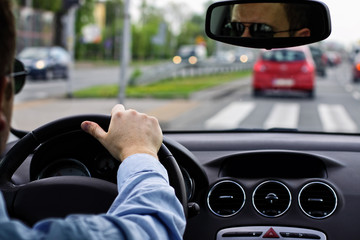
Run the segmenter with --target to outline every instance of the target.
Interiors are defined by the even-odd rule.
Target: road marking
[[[208,129],[228,129],[235,128],[239,127],[240,123],[252,112],[255,107],[255,103],[251,102],[233,102],[225,108],[223,109],[214,116],[206,121],[205,124],[205,128]]]
[[[352,92],[354,88],[353,87],[352,85],[348,84],[345,85],[345,90],[348,92]]]
[[[150,111],[146,112],[147,114],[155,117],[162,123],[167,123],[175,119],[181,115],[182,114],[193,109],[199,105],[199,103],[195,101],[179,100],[174,100],[162,106],[155,108]]]
[[[264,124],[264,129],[275,128],[297,128],[300,110],[300,108],[299,104],[293,103],[276,103],[271,112]]]
[[[56,102],[56,99],[36,99],[38,100],[33,100],[25,102],[18,102],[20,103],[15,102],[14,105],[14,109],[15,111],[18,110],[30,108],[36,107],[47,104]]]
[[[358,91],[354,91],[352,94],[353,98],[357,99],[355,100],[360,100],[360,93]]]
[[[337,104],[330,105],[326,104],[319,104],[318,109],[321,121],[323,125],[323,128],[325,132],[357,132],[357,126],[350,116],[346,110],[343,105]]]

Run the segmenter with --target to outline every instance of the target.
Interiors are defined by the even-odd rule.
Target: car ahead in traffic
[[[336,51],[327,51],[326,54],[327,62],[329,67],[335,67],[342,63],[342,57],[340,53]]]
[[[353,82],[355,82],[355,83],[360,81],[360,54],[356,54],[352,63],[352,74]]]
[[[187,198],[179,198],[188,214],[184,240],[206,239],[219,240],[310,239],[331,240],[358,240],[360,232],[357,224],[360,213],[360,160],[360,130],[359,87],[352,83],[351,65],[344,61],[341,66],[329,69],[325,81],[317,81],[316,99],[285,97],[254,98],[251,93],[251,77],[247,71],[235,75],[233,81],[226,81],[230,74],[209,72],[201,77],[180,79],[172,78],[145,86],[128,89],[137,93],[146,88],[146,94],[143,99],[132,96],[127,91],[126,106],[156,116],[162,125],[165,146],[170,150],[181,170],[182,178],[176,178],[175,172],[168,169],[169,180],[176,192]],[[31,226],[37,221],[51,217],[63,217],[73,213],[92,214],[105,214],[117,194],[116,175],[119,164],[99,143],[80,129],[80,123],[84,120],[96,120],[105,130],[109,124],[109,110],[118,100],[114,98],[71,99],[59,98],[39,102],[35,97],[48,88],[66,85],[62,82],[51,82],[39,84],[28,82],[17,98],[14,113],[14,127],[30,131],[24,138],[23,132],[11,131],[19,137],[8,143],[8,150],[0,165],[0,186],[5,198],[10,216]],[[324,40],[330,35],[331,29],[329,9],[322,2],[308,0],[248,1],[237,0],[213,3],[202,15],[206,20],[206,32],[211,39],[237,46],[261,49],[285,49]],[[170,16],[169,26],[182,20],[179,9],[191,11],[182,1],[174,2],[180,5],[164,4],[166,10],[149,21],[157,10],[150,0],[139,9],[137,16],[143,16],[141,23],[134,23],[143,38],[150,28],[157,32],[153,23]],[[332,11],[342,10],[339,15],[346,20],[346,27],[357,28],[357,1],[334,1],[340,5]],[[166,97],[157,98],[150,94],[154,87],[156,93],[170,88],[170,92],[177,93],[185,87],[197,88],[188,98]],[[99,77],[97,69],[87,68],[86,83],[95,82],[91,90],[103,90],[104,78]],[[203,81],[217,82],[221,84],[198,90]],[[113,29],[114,18],[121,9],[111,15],[108,29]],[[111,76],[109,68],[100,70],[100,76]],[[166,166],[168,156],[159,152],[159,158]],[[303,15],[309,23],[296,25]],[[91,13],[87,8],[84,12],[79,7],[77,14]],[[277,26],[287,22],[284,14],[293,25]],[[116,85],[118,67],[112,77]],[[142,41],[132,51],[145,45]],[[111,1],[102,1],[98,3],[109,5]],[[27,101],[21,101],[22,94],[26,95]],[[149,28],[139,28],[149,22]],[[81,85],[83,78],[75,79]],[[190,43],[194,41],[192,37],[186,40]],[[82,51],[87,46],[81,42]],[[133,45],[139,38],[133,37]],[[210,54],[217,52],[215,46]],[[211,70],[216,67],[205,65]],[[117,39],[118,31],[112,38]],[[155,54],[150,51],[148,58]],[[173,50],[167,54],[172,57]],[[356,15],[348,14],[353,10]]]
[[[276,49],[262,52],[254,65],[253,72],[253,81],[252,85],[253,89],[253,95],[258,96],[268,91],[286,91],[290,90],[295,91],[303,91],[310,97],[314,97],[315,85],[315,66],[308,47],[307,45],[298,47],[282,49]]]
[[[176,56],[173,57],[173,63],[178,64],[183,63],[193,65],[195,65],[200,62],[207,58],[207,51],[205,46],[201,44],[195,44],[193,45],[185,45],[180,47],[178,51]]]
[[[326,75],[326,68],[328,64],[326,55],[322,48],[319,46],[313,45],[309,45],[310,50],[316,67],[316,73],[318,76],[325,77]]]
[[[28,75],[32,79],[43,79],[48,80],[52,79],[59,78],[67,79],[69,75],[69,69],[71,61],[69,53],[64,49],[60,47],[55,46],[51,47],[28,47],[23,49],[18,55],[18,59],[22,61],[25,65]]]

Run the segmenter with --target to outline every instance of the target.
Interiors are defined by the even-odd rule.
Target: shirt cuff
[[[120,165],[117,176],[118,184],[120,186],[129,178],[134,175],[138,173],[151,171],[156,172],[161,175],[169,182],[168,179],[168,175],[166,170],[162,164],[161,165],[160,161],[151,155],[143,153],[138,153],[140,154],[134,154],[126,158]]]

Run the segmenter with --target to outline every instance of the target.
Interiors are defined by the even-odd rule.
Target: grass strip
[[[167,99],[182,98],[187,99],[192,93],[219,85],[251,75],[251,71],[242,71],[240,72],[235,72],[212,75],[190,77],[169,79],[147,85],[142,85],[128,86],[126,89],[126,96],[130,98],[158,98]],[[119,85],[99,85],[77,91],[72,95],[77,98],[116,98],[119,91]]]

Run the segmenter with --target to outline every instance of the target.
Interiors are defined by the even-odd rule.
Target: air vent
[[[220,182],[219,182],[212,187],[209,193],[207,198],[208,206],[212,213],[218,216],[225,217],[229,217],[234,215],[238,213],[242,208],[245,202],[245,193],[242,187],[237,183],[233,181],[229,180],[225,180]]]
[[[322,219],[328,217],[336,210],[337,204],[337,197],[335,191],[328,185],[324,183],[320,182],[313,182],[309,183],[302,188],[299,194],[299,199],[298,199],[300,207],[305,214],[310,217],[317,219]]]
[[[253,205],[256,210],[262,215],[268,217],[276,217],[280,216],[286,212],[289,208],[291,203],[291,196],[290,192],[286,186],[282,183],[277,181],[270,180],[262,183],[256,188],[253,194]]]

